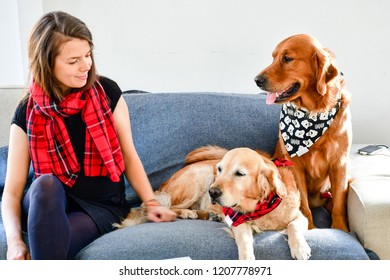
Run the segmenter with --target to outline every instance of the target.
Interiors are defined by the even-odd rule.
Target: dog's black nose
[[[266,81],[267,81],[265,76],[261,75],[259,75],[255,77],[255,81],[258,87],[262,88],[263,87],[266,85]]]
[[[211,198],[215,199],[221,196],[222,194],[221,190],[220,189],[216,187],[213,187],[209,189],[209,194]]]

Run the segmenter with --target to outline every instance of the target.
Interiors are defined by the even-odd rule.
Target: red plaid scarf
[[[80,171],[80,166],[78,162],[64,122],[64,118],[77,113],[81,111],[82,118],[86,125],[85,153],[84,158],[84,171],[86,176],[107,176],[114,182],[120,181],[120,176],[124,170],[124,163],[111,110],[104,89],[97,81],[90,89],[69,94],[58,104],[48,97],[40,86],[33,82],[30,88],[30,95],[26,111],[27,131],[30,148],[31,157],[36,177],[46,174],[54,174],[65,184],[72,187],[76,180]]]
[[[233,208],[227,207],[222,207],[223,214],[227,217],[229,217],[231,223],[227,223],[234,227],[235,227],[247,221],[254,220],[258,219],[275,209],[280,203],[282,199],[275,193],[273,191],[266,199],[262,201],[258,202],[254,211],[245,214],[234,210]]]

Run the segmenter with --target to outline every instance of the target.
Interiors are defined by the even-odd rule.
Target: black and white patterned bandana
[[[291,103],[283,104],[280,115],[280,121],[279,125],[286,149],[291,157],[297,156],[301,156],[309,151],[309,149],[329,128],[338,112],[340,107],[340,102],[338,102],[336,106],[331,110],[313,115],[308,113],[308,111],[302,108],[298,108]]]

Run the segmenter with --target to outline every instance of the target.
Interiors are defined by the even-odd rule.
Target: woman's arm
[[[125,163],[125,176],[135,191],[144,203],[148,206],[148,201],[151,206],[157,206],[153,202],[155,196],[152,188],[141,161],[135,148],[132,137],[128,108],[124,98],[121,96],[113,113],[119,139]],[[154,221],[169,221],[176,218],[176,214],[168,209],[161,207],[148,207],[148,218]]]
[[[30,254],[22,238],[21,221],[21,204],[29,170],[30,160],[27,135],[19,126],[12,124],[10,130],[10,136],[5,185],[2,197],[2,217],[7,239],[7,259],[30,259]]]

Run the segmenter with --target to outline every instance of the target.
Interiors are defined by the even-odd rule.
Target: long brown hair
[[[77,18],[67,13],[60,11],[55,11],[44,14],[35,25],[31,32],[29,40],[28,51],[30,70],[32,78],[38,85],[42,87],[45,93],[51,98],[60,101],[64,96],[59,84],[54,74],[55,59],[64,43],[74,38],[76,38],[88,41],[91,48],[92,65],[88,75],[87,83],[82,89],[88,88],[96,81],[96,70],[92,51],[93,47],[92,34],[84,22]]]

